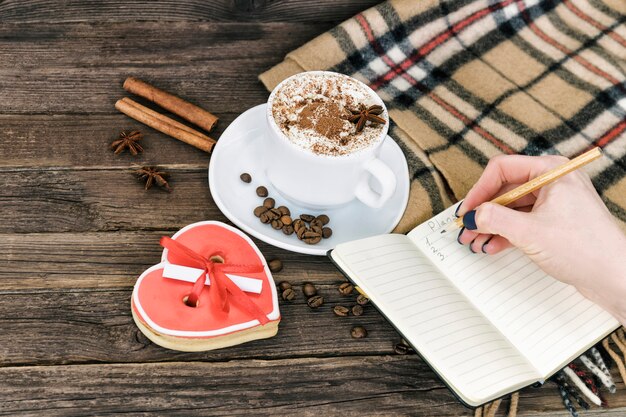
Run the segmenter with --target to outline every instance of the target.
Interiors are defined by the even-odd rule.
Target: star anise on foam
[[[134,156],[143,151],[143,148],[137,142],[143,138],[142,133],[138,131],[134,131],[128,132],[124,131],[120,133],[120,138],[111,143],[111,148],[115,149],[114,154],[118,154],[122,152],[126,149]]]
[[[154,183],[163,188],[170,193],[172,191],[168,183],[165,179],[168,175],[166,172],[161,172],[155,167],[143,167],[140,169],[135,171],[135,172],[139,179],[145,180],[145,190],[150,189]]]
[[[356,123],[356,131],[361,132],[365,126],[366,122],[369,121],[375,124],[385,124],[386,120],[379,116],[383,111],[383,107],[379,105],[375,105],[368,107],[361,105],[360,110],[350,110],[353,115],[349,118],[349,122]]]

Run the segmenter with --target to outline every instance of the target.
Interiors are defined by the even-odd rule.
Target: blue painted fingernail
[[[478,252],[475,252],[472,247],[472,246],[474,242],[474,240],[469,244],[469,248],[472,253],[476,254]]]
[[[484,242],[481,248],[481,251],[486,254],[487,254],[486,250],[485,249],[486,245],[489,243],[493,236],[488,239],[488,240]]]
[[[472,210],[468,212],[463,216],[463,226],[469,230],[476,230],[477,228],[476,222],[475,220],[476,210]]]
[[[462,200],[457,206],[455,211],[454,213],[455,217],[459,218],[458,214],[460,207],[462,204]]]
[[[460,242],[460,238],[462,234],[465,229],[465,227],[462,227],[459,232],[457,237],[457,241],[459,244],[463,244]]]

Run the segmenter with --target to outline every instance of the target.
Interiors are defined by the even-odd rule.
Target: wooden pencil
[[[590,150],[567,162],[511,190],[504,194],[493,199],[489,202],[505,206],[540,188],[555,181],[565,175],[585,165],[598,158],[602,155],[600,148],[595,147]],[[463,227],[463,218],[459,217],[444,228],[441,232],[442,234]]]

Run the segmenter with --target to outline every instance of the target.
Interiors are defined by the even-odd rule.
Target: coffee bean
[[[254,215],[257,217],[259,217],[268,210],[266,207],[262,206],[259,206],[254,209]]]
[[[290,283],[286,281],[281,281],[278,285],[278,286],[282,292],[283,291],[287,289],[291,289],[292,287]]]
[[[282,221],[284,225],[289,225],[293,223],[292,218],[288,215],[284,215],[279,219]]]
[[[308,297],[307,303],[309,307],[313,308],[317,308],[323,305],[324,301],[323,297],[318,295],[316,295],[309,298]]]
[[[273,214],[274,218],[277,219],[281,217],[282,215],[282,214],[279,210],[275,208],[271,208],[269,211]]]
[[[257,186],[256,192],[259,197],[266,197],[268,196],[268,192],[267,188],[263,186],[259,186],[258,188]]]
[[[270,209],[274,208],[275,204],[275,200],[272,198],[266,198],[263,203],[263,206],[269,209]]]
[[[334,314],[338,316],[343,317],[348,316],[350,310],[346,307],[339,305],[338,305],[333,308],[333,310]]]
[[[303,239],[304,242],[310,245],[313,245],[319,243],[321,240],[322,239],[321,236],[320,236],[313,238]]]
[[[292,225],[284,225],[282,229],[283,233],[286,235],[290,235],[294,233],[294,229]]]
[[[328,224],[330,220],[328,216],[324,214],[317,216],[316,220],[317,219],[318,220],[324,225]]]
[[[266,212],[262,213],[259,218],[260,218],[260,221],[265,224],[269,223],[271,221],[269,212],[267,210]]]
[[[321,236],[320,234],[313,231],[307,231],[305,232],[304,232],[301,239],[306,243],[309,244],[316,244],[320,242],[321,240]]]
[[[339,287],[338,289],[341,294],[345,296],[350,295],[353,291],[354,288],[352,284],[348,283],[342,283]]]
[[[295,297],[296,295],[292,288],[288,288],[282,292],[282,298],[287,301],[292,301]]]
[[[313,228],[314,227],[319,227],[321,231],[321,229],[323,225],[320,220],[314,219],[310,222],[310,226]]]
[[[297,219],[292,222],[295,231],[298,232],[301,228],[305,227],[305,223],[300,219]]]
[[[322,237],[328,239],[326,238],[330,238],[332,235],[332,229],[328,227],[323,227],[322,230]]]
[[[270,221],[278,219],[280,217],[277,215],[272,210],[274,209],[269,209],[265,214],[268,218]]]
[[[281,260],[277,259],[273,259],[268,262],[268,266],[270,270],[272,273],[276,273],[280,272],[283,268],[283,264]]]
[[[314,219],[314,220],[310,222],[310,229],[321,235],[322,231],[322,225],[319,221]]]
[[[311,297],[317,295],[317,290],[316,288],[313,284],[309,283],[305,283],[302,288],[303,292],[306,297]]]
[[[284,206],[279,206],[278,209],[283,215],[289,215],[291,214],[289,208],[288,208]]]
[[[405,355],[411,352],[412,350],[409,346],[401,342],[395,345],[394,348],[395,353],[401,355]]]
[[[304,238],[304,234],[310,229],[306,228],[308,227],[302,226],[298,229],[293,228],[296,232],[297,237],[301,240]]]
[[[363,314],[364,310],[362,306],[358,304],[357,304],[353,306],[351,310],[353,315],[356,316],[360,316]]]
[[[365,305],[369,303],[369,298],[361,294],[359,294],[356,301],[360,305]]]
[[[243,182],[248,183],[250,183],[252,179],[251,175],[247,173],[242,173],[240,176],[240,178]]]
[[[357,327],[352,328],[351,332],[351,336],[356,339],[365,338],[367,335],[367,331],[364,327],[360,326],[355,326]]]
[[[299,218],[306,222],[310,222],[315,219],[315,216],[314,216],[307,214],[301,214]]]
[[[283,223],[279,220],[277,219],[273,220],[272,219],[271,225],[273,228],[277,230],[282,228],[283,227]]]

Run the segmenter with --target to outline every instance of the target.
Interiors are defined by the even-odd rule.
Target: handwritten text
[[[444,261],[446,257],[446,255],[445,254],[441,252],[441,250],[434,246],[426,236],[425,241],[425,242],[427,249],[431,251],[435,257],[439,259],[440,261]]]

